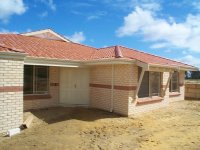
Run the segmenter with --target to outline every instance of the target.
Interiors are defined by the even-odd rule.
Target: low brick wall
[[[186,83],[185,86],[185,99],[196,100],[200,100],[200,83]]]

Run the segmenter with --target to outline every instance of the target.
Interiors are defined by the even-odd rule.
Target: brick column
[[[0,52],[0,133],[5,132],[9,129],[15,128],[20,126],[23,120],[23,73],[24,59],[25,55],[20,53]]]

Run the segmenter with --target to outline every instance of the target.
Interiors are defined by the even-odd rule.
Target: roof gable
[[[67,39],[57,33],[50,29],[44,29],[46,30],[42,30],[31,32],[20,34],[23,35],[28,36],[32,36],[46,39],[51,40],[57,40],[62,41],[69,42],[71,41]]]

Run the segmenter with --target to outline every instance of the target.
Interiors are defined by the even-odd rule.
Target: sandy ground
[[[29,150],[38,149],[47,150],[51,149],[56,150],[131,150],[163,150],[167,149],[172,150],[200,150],[200,101],[183,101],[181,102],[172,103],[169,108],[164,108],[138,116],[132,117],[121,117],[111,113],[93,109],[77,108],[61,108],[61,107],[37,110],[38,111],[25,112],[25,119],[31,112],[34,116],[34,121],[31,128],[22,131],[22,133],[11,138],[5,137],[0,137],[0,150],[10,150],[14,149],[19,150],[27,149]]]

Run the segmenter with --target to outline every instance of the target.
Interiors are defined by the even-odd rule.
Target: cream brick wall
[[[100,88],[94,87],[90,87],[90,106],[96,108],[104,110],[110,111],[111,101],[111,89]]]
[[[56,86],[52,86],[51,83],[57,83],[59,84],[59,67],[50,67],[49,70],[49,93],[51,97],[52,98],[44,99],[38,99],[28,100],[24,100],[24,110],[34,109],[43,108],[49,107],[56,106],[59,104],[59,85]]]
[[[185,98],[191,100],[200,100],[200,83],[186,83],[185,86]]]
[[[147,104],[138,105],[135,99],[135,89],[133,90],[115,89],[114,87],[113,94],[113,112],[115,112],[124,115],[128,115],[137,114],[145,112],[159,108],[168,106],[170,101],[171,102],[181,100],[183,100],[184,94],[184,86],[180,86],[180,94],[182,95],[177,96],[169,97],[170,93],[169,92],[169,84],[167,88],[167,89],[162,101],[160,102],[147,103]],[[136,87],[138,82],[138,67],[135,65],[114,65],[114,86],[132,86]],[[90,100],[91,106],[96,108],[103,109],[109,111],[111,106],[111,102],[112,92],[111,88],[107,87],[108,88],[100,87],[90,87]],[[112,82],[112,66],[110,65],[103,65],[101,66],[96,66],[91,68],[90,75],[90,83],[94,84],[109,85],[111,86]],[[163,71],[172,71],[165,69],[161,68],[161,84],[164,87],[161,87],[161,91],[163,92],[167,84],[168,79],[169,77],[169,72],[162,72]],[[180,72],[180,84],[184,84],[184,72]],[[157,68],[153,68],[154,70],[152,71],[159,71],[159,69]]]
[[[115,65],[114,70],[114,85],[121,86],[137,86],[137,78],[138,70],[136,65]],[[116,90],[115,88],[114,93],[114,97],[113,101],[114,105],[114,112],[116,112],[124,115],[128,115],[129,111],[129,102],[132,102],[134,98],[135,94],[135,90],[127,90],[129,91],[123,90]]]
[[[132,101],[132,93],[133,91],[116,90],[115,90],[114,91],[113,107],[113,112],[121,114],[127,116],[128,114],[128,103],[131,99]]]
[[[115,65],[114,68],[114,83],[115,85],[130,86],[136,86],[138,81],[136,80],[138,79],[134,77],[136,77],[138,73],[138,69],[136,68],[139,68],[135,65]]]
[[[133,75],[137,73],[136,66],[132,65],[114,65],[114,77],[113,82],[114,86],[133,86],[137,83]],[[90,103],[91,107],[102,109],[109,111],[111,106],[111,104],[112,90],[108,88],[90,87]],[[130,98],[132,101],[132,96],[134,92],[134,90],[114,89],[113,92],[113,112],[118,113],[124,115],[128,115],[128,102]],[[112,66],[110,65],[102,65],[100,66],[96,66],[91,68],[90,73],[90,84],[112,85]]]
[[[20,126],[23,121],[23,71],[23,63],[24,63],[22,59],[4,59],[0,58],[0,132],[5,132],[9,129],[15,128]]]
[[[90,106],[92,107],[101,109],[109,111],[110,110],[111,102],[110,104],[111,98],[111,89],[105,88],[94,87],[90,87]],[[96,84],[111,85],[112,67],[111,65],[104,65],[100,66],[101,65],[97,66],[91,67],[90,72],[90,84]]]
[[[90,83],[102,84],[107,85],[111,85],[111,80],[112,70],[112,66],[110,65],[96,65],[98,66],[91,67],[90,74]]]
[[[0,84],[0,88],[2,86],[23,86],[23,62],[22,60],[8,59],[1,59],[0,57],[0,82],[1,80]]]

